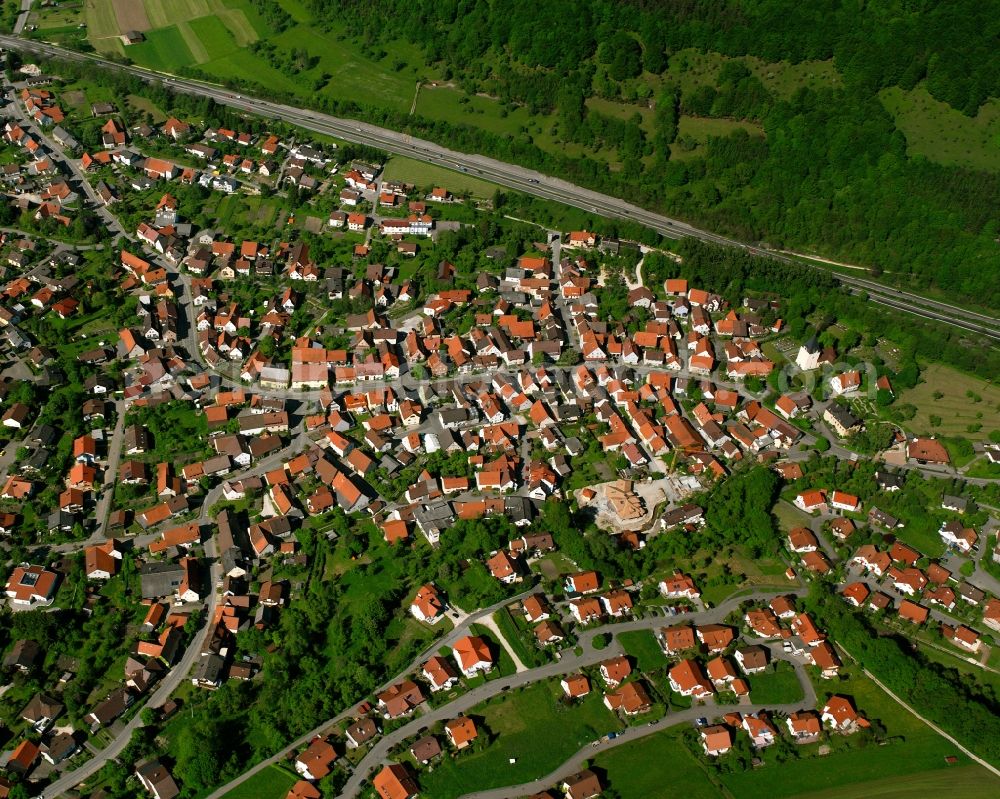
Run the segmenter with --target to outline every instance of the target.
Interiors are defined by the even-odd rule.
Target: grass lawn
[[[703,149],[711,137],[725,137],[741,129],[754,136],[764,136],[763,126],[750,122],[718,118],[694,117],[685,115],[680,118],[678,125],[678,136],[690,138],[698,144],[694,149],[686,150],[676,143],[670,146],[672,157],[691,157],[703,154]]]
[[[605,774],[607,785],[620,799],[643,799],[666,796],[694,799],[715,799],[723,795],[713,783],[702,765],[689,752],[679,739],[677,730],[668,730],[653,734],[600,755],[594,761],[594,767]]]
[[[801,88],[807,87],[815,89],[839,85],[841,81],[833,61],[806,61],[795,64],[784,62],[769,63],[753,57],[733,59],[716,52],[703,53],[693,49],[682,49],[670,56],[668,71],[661,77],[650,78],[650,83],[658,90],[663,83],[671,83],[679,86],[684,93],[704,84],[717,85],[717,77],[723,65],[730,60],[741,60],[761,81],[768,90],[788,98]]]
[[[491,198],[498,187],[494,184],[471,176],[467,174],[408,158],[393,156],[385,165],[383,180],[398,180],[413,184],[420,189],[438,187],[445,187],[455,195],[468,194],[473,197],[483,199]]]
[[[737,548],[736,552],[729,556],[699,551],[692,560],[707,557],[711,558],[708,566],[692,575],[698,585],[702,587],[704,601],[712,605],[716,605],[731,595],[745,589],[753,588],[783,590],[792,587],[793,583],[784,576],[786,565],[776,558],[750,558]],[[708,583],[715,578],[723,577],[723,567],[728,567],[730,576],[714,584]]]
[[[804,696],[801,686],[794,670],[786,661],[779,661],[775,671],[768,671],[758,674],[751,675],[748,679],[750,686],[750,698],[753,703],[772,705],[791,703],[802,700]]]
[[[629,120],[637,113],[642,117],[641,127],[649,134],[654,133],[654,110],[646,105],[638,105],[614,101],[595,96],[587,99],[586,104],[588,108],[606,116]]]
[[[916,415],[907,424],[915,434],[929,434],[941,436],[957,435],[973,440],[984,440],[992,429],[1000,429],[1000,387],[940,364],[931,364],[922,367],[922,382],[915,387],[901,392],[898,402],[902,404],[913,404],[917,409]],[[974,424],[982,425],[978,432],[968,432],[967,427]],[[939,426],[932,426],[930,416],[940,417]],[[976,402],[966,394],[971,391],[975,395],[982,398],[980,402]],[[935,398],[935,391],[944,395],[939,399]]]
[[[900,519],[905,523],[903,527],[895,531],[895,535],[903,542],[910,545],[929,557],[936,558],[943,554],[945,550],[944,544],[938,532],[942,515],[939,513],[927,512],[922,514]]]
[[[587,155],[606,162],[613,168],[620,167],[616,151],[605,149],[595,150],[579,143],[559,141],[552,133],[556,118],[552,115],[530,115],[526,108],[516,106],[506,110],[498,100],[478,95],[470,96],[448,85],[432,85],[424,81],[417,97],[416,112],[421,117],[480,128],[494,134],[515,138],[529,136],[535,145],[548,152],[576,157]],[[616,116],[631,116],[632,106],[609,102],[597,110]],[[642,112],[637,105],[633,110]]]
[[[946,796],[950,799],[986,799],[996,796],[1000,790],[1000,780],[981,767],[973,765],[938,770],[911,775],[902,775],[820,791],[812,791],[798,795],[793,799],[910,799],[915,796]]]
[[[1000,479],[1000,464],[990,462],[985,456],[981,456],[966,472],[966,476],[977,478]]]
[[[765,767],[742,773],[722,775],[721,779],[736,799],[766,796],[777,799],[802,795],[804,786],[809,786],[809,797],[826,790],[831,797],[841,795],[832,791],[850,787],[863,792],[846,794],[850,796],[867,796],[861,786],[871,781],[915,778],[922,773],[937,771],[946,767],[944,758],[951,755],[958,756],[958,766],[970,766],[972,762],[947,741],[902,708],[853,667],[845,672],[843,680],[817,681],[816,688],[821,703],[827,694],[836,693],[852,697],[860,712],[870,719],[880,721],[886,728],[890,745],[844,749],[845,739],[831,738],[834,751],[825,756],[806,756],[816,754],[816,745],[801,747],[802,759],[778,764],[769,762]]]
[[[549,118],[542,116],[532,117],[525,108],[515,108],[506,112],[498,101],[488,97],[476,96],[469,97],[463,92],[445,85],[422,85],[416,102],[416,113],[420,116],[460,124],[472,125],[497,134],[514,136],[539,127],[548,127],[551,123]]]
[[[669,662],[656,640],[651,630],[640,630],[620,633],[617,637],[625,652],[636,659],[638,668],[642,671],[649,672],[665,667]]]
[[[610,731],[621,729],[620,722],[603,705],[599,692],[593,692],[581,702],[568,707],[561,702],[562,691],[556,681],[533,684],[519,692],[504,695],[473,710],[469,713],[489,731],[495,743],[483,751],[463,755],[454,760],[446,758],[431,772],[421,773],[418,777],[422,795],[436,799],[452,799],[470,791],[489,789],[531,780],[552,770],[583,746]]]
[[[270,765],[250,779],[242,783],[224,795],[224,799],[282,799],[299,778],[287,770],[275,765]]]
[[[83,19],[83,2],[65,2],[55,6],[48,6],[44,8],[38,8],[37,2],[28,19],[28,25],[37,25],[39,30],[49,32],[60,32],[67,29],[71,30],[76,28]]]
[[[906,136],[908,154],[924,156],[933,162],[995,171],[1000,170],[1000,102],[992,98],[982,105],[976,116],[970,117],[931,96],[924,86],[920,85],[908,92],[896,86],[883,90],[879,95],[883,105],[893,117],[897,126]]]
[[[155,123],[160,123],[166,120],[167,116],[161,109],[146,98],[129,94],[126,99],[129,106],[134,109],[141,112],[150,114]]]
[[[780,528],[783,532],[787,532],[796,527],[808,527],[812,518],[806,513],[797,508],[789,502],[778,502],[773,509],[774,516],[778,519]]]
[[[538,648],[535,643],[536,639],[520,613],[516,609],[513,613],[507,608],[502,608],[493,614],[493,619],[510,649],[524,665],[530,668],[537,664],[543,663],[548,659]],[[520,618],[520,624],[513,614],[517,613]]]

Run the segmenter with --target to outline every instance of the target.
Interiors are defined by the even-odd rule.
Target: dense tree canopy
[[[355,104],[322,99],[334,113],[358,114],[467,149],[516,161],[668,211],[747,240],[821,250],[876,267],[901,284],[931,286],[995,307],[1000,297],[1000,260],[992,211],[1000,194],[997,175],[931,163],[907,156],[905,140],[877,96],[882,88],[924,85],[935,98],[971,116],[1000,84],[1000,50],[994,46],[1000,21],[988,5],[968,0],[856,4],[833,0],[802,4],[791,0],[558,0],[541,4],[524,0],[306,0],[318,21],[350,19],[368,42],[412,41],[422,48],[426,63],[440,67],[464,89],[527,106],[532,113],[557,112],[561,137],[586,145],[617,151],[624,168],[613,172],[604,161],[540,150],[527,135],[494,135],[477,128],[400,116],[380,107],[378,97],[359,98]],[[774,97],[741,59],[725,64],[716,80],[688,88],[682,97],[668,88],[655,90],[655,134],[647,135],[640,118],[613,118],[584,104],[590,96],[612,94],[645,70],[650,100],[671,54],[685,48],[772,61],[832,60],[840,79],[834,88],[803,90],[790,97]],[[764,125],[765,138],[738,133],[711,141],[697,156],[668,163],[679,111],[693,115],[752,120]]]

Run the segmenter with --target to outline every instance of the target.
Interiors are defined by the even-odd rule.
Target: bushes
[[[994,764],[1000,763],[1000,708],[991,699],[959,681],[956,673],[913,652],[907,640],[894,636],[879,635],[864,617],[853,614],[838,597],[832,586],[818,582],[813,585],[806,608],[813,613],[818,623],[866,669],[923,716],[953,736],[969,749]]]

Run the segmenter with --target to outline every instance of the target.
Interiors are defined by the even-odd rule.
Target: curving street
[[[654,630],[667,625],[663,616],[650,617],[591,628],[581,634],[578,641],[579,655],[568,649],[563,651],[558,661],[480,685],[446,704],[419,714],[411,721],[379,739],[356,766],[340,794],[341,799],[353,799],[367,783],[369,775],[388,760],[389,753],[397,746],[438,722],[449,720],[500,694],[546,679],[563,676],[597,664],[624,651],[616,638],[608,646],[600,649],[594,648],[594,640],[598,635],[640,630]],[[796,589],[780,592],[754,592],[727,600],[713,609],[686,614],[676,620],[696,624],[719,623],[743,603],[769,599],[782,594],[797,594]],[[805,697],[799,702],[788,705],[740,705],[733,708],[745,712],[768,709],[785,713],[816,706],[816,694],[802,664],[776,647],[772,652],[772,658],[790,660],[794,667]],[[713,703],[695,706],[687,710],[670,712],[655,725],[631,729],[623,737],[615,739],[617,745],[678,724],[689,723],[698,717],[710,715]],[[555,780],[553,776],[544,776],[530,783],[473,794],[478,799],[498,799],[528,795],[550,786]],[[571,773],[578,769],[574,764],[612,745],[606,742],[595,749],[591,746],[585,747],[553,774]],[[238,783],[234,782],[212,795],[209,799],[217,799]]]

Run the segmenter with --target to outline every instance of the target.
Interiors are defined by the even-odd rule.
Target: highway
[[[818,263],[806,262],[785,254],[764,250],[641,208],[618,198],[580,187],[558,178],[480,155],[458,152],[427,141],[361,121],[341,119],[314,111],[237,94],[221,86],[173,76],[36,41],[30,41],[12,36],[0,36],[0,46],[47,57],[96,64],[126,73],[148,82],[162,83],[176,91],[211,98],[220,104],[249,113],[280,119],[305,129],[475,175],[489,181],[532,195],[553,200],[607,217],[638,222],[672,239],[690,237],[767,256],[783,262],[827,272],[832,271]],[[1000,341],[1000,322],[997,318],[908,292],[887,287],[875,281],[836,272],[837,279],[854,293],[866,295],[872,302]]]

